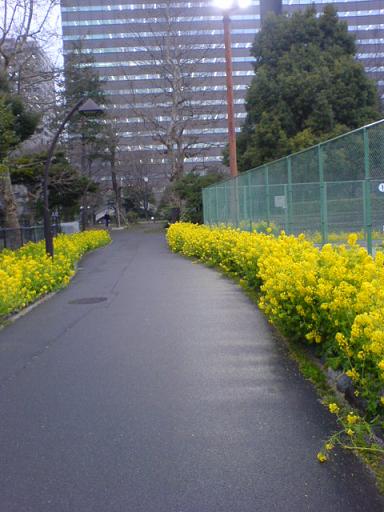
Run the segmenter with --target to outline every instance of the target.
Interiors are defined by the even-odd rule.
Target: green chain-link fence
[[[267,223],[290,234],[298,234],[303,232],[318,239],[322,243],[339,239],[342,233],[359,232],[364,233],[364,243],[370,253],[375,241],[383,238],[384,226],[384,119],[303,151],[250,170],[236,177],[203,189],[204,223],[212,225],[226,224],[249,230],[256,229],[261,223]]]

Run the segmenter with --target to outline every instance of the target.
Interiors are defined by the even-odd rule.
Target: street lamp
[[[57,143],[60,135],[64,129],[67,123],[75,113],[77,111],[85,115],[90,115],[104,112],[92,99],[81,98],[72,108],[67,114],[56,132],[48,151],[47,159],[45,165],[43,181],[43,207],[44,233],[46,253],[52,257],[54,253],[53,244],[53,238],[51,228],[51,220],[49,206],[49,191],[48,187],[49,183],[49,173],[51,162],[54,152]]]
[[[232,177],[238,176],[236,147],[236,137],[235,126],[234,109],[232,63],[231,29],[230,13],[239,8],[247,8],[250,4],[250,0],[216,0],[216,4],[223,12],[224,37],[226,72],[227,106],[228,139],[229,147],[230,172]]]
[[[149,178],[147,177],[143,177],[144,183],[144,203],[145,217],[147,221],[148,219],[148,184]]]

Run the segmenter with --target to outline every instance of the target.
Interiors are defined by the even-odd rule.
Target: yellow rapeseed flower
[[[340,409],[339,408],[337,404],[335,403],[330,403],[328,406],[329,411],[334,414],[338,414]]]
[[[347,423],[350,425],[357,423],[359,420],[360,419],[359,416],[352,413],[349,413],[347,416]]]
[[[328,459],[326,455],[322,452],[318,452],[317,457],[317,458],[320,463],[323,463],[327,461]]]

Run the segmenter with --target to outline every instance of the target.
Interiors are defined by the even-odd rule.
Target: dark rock
[[[364,413],[367,411],[368,405],[368,401],[365,399],[360,397],[356,397],[354,393],[354,388],[352,387],[353,388],[348,388],[346,392],[345,393],[345,397],[350,404],[355,408],[359,410]]]
[[[383,428],[382,428],[378,425],[374,425],[371,427],[373,434],[374,434],[376,438],[376,442],[382,447],[384,446],[384,433]]]
[[[336,386],[338,391],[339,391],[344,394],[346,394],[348,390],[349,395],[351,392],[353,396],[353,383],[351,379],[351,378],[344,374],[342,374],[337,380]]]
[[[327,378],[333,383],[337,381],[341,374],[341,372],[339,371],[333,370],[331,367],[327,368]]]

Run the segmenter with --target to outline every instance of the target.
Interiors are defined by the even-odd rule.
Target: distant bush
[[[133,211],[129,211],[128,213],[127,211],[126,217],[127,221],[132,224],[137,224],[138,222],[139,217],[137,212]]]

